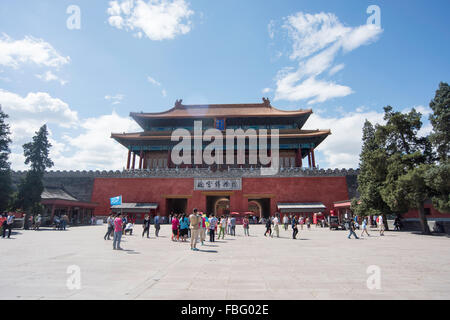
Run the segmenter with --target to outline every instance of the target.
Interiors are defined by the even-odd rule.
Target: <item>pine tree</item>
[[[450,145],[450,88],[447,83],[441,82],[433,100],[430,103],[430,107],[433,111],[429,118],[434,130],[430,135],[430,140],[432,144],[436,149],[439,161],[444,162],[449,159]]]
[[[387,171],[387,154],[378,144],[375,137],[376,130],[370,122],[366,120],[363,127],[363,135],[362,139],[363,143],[362,150],[360,156],[360,172],[358,176],[358,191],[360,195],[359,201],[355,199],[352,202],[352,209],[358,216],[379,215],[384,215],[391,213],[390,208],[383,199],[380,193],[384,180],[385,182]],[[386,217],[383,221],[387,222]],[[387,231],[387,223],[385,225]]]
[[[377,127],[376,138],[384,147],[388,155],[387,162],[387,175],[380,192],[383,199],[393,211],[402,212],[406,212],[410,209],[418,209],[423,234],[429,234],[430,232],[424,210],[424,203],[428,198],[431,190],[426,186],[424,177],[432,162],[433,156],[430,141],[425,137],[418,137],[418,131],[422,128],[421,114],[413,108],[409,113],[394,112],[391,106],[384,107],[385,115],[386,125]]]
[[[41,199],[41,195],[44,189],[42,180],[46,169],[52,167],[53,163],[49,156],[51,145],[48,140],[48,133],[46,125],[43,125],[32,139],[32,142],[23,145],[25,160],[25,164],[30,164],[30,169],[27,173],[25,179],[19,184],[18,198],[18,202],[22,208],[26,212],[24,228],[28,230],[28,222],[30,214],[38,209]]]
[[[425,182],[431,190],[431,197],[434,208],[441,212],[450,212],[450,160],[449,156],[450,146],[450,88],[447,83],[441,82],[433,100],[430,103],[430,107],[433,111],[429,118],[433,128],[433,130],[430,135],[430,140],[437,153],[435,157],[438,162],[429,168],[425,175]]]
[[[3,111],[0,104],[0,212],[4,211],[8,208],[11,197],[12,191],[12,187],[11,170],[9,160],[10,149],[9,146],[11,142],[10,135],[10,127],[6,120],[9,116],[5,113]]]

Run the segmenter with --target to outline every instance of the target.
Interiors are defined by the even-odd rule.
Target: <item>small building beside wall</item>
[[[67,215],[69,219],[69,225],[90,225],[97,203],[87,202],[81,201],[79,200],[62,187],[45,187],[41,197],[41,204],[43,205],[44,209],[42,216],[43,220],[43,225],[52,225],[55,215],[60,217]]]

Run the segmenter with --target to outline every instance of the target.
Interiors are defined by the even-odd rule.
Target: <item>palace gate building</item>
[[[312,217],[313,221],[318,217],[331,214],[343,215],[350,211],[350,199],[358,198],[357,187],[358,169],[320,169],[315,158],[315,149],[331,134],[330,130],[306,130],[302,129],[313,110],[282,111],[273,107],[268,99],[263,98],[262,103],[247,104],[197,105],[184,105],[180,99],[169,111],[157,113],[131,113],[131,117],[141,126],[142,131],[134,133],[112,133],[111,137],[123,146],[127,157],[122,170],[112,171],[47,171],[44,176],[44,185],[49,190],[64,190],[71,198],[69,203],[66,195],[63,203],[56,203],[48,211],[48,220],[59,210],[71,211],[78,222],[80,208],[87,212],[83,217],[89,217],[92,211],[96,217],[104,217],[112,211],[121,211],[140,222],[145,214],[160,214],[167,217],[170,213],[190,213],[195,207],[203,212],[221,214],[229,212],[243,214],[250,212],[259,217],[266,217],[278,212]],[[236,161],[240,150],[227,147],[225,135],[221,137],[223,155],[212,153],[220,160],[218,164],[211,164],[201,160],[178,164],[172,157],[172,150],[180,142],[170,139],[175,129],[184,129],[183,136],[191,136],[193,153],[205,151],[210,147],[210,141],[204,141],[204,134],[209,128],[225,134],[227,129],[234,129],[237,136],[246,139],[242,164]],[[260,169],[270,165],[260,160],[250,163],[255,148],[249,143],[256,136],[268,139],[265,153],[271,155],[272,141],[268,137],[273,129],[279,129],[279,170],[273,175],[262,175]],[[448,214],[437,212],[428,204],[428,220],[445,222],[450,231],[450,218]],[[403,216],[417,229],[418,222],[416,210],[411,210]],[[12,176],[15,187],[25,177],[26,171],[15,171]],[[122,205],[111,207],[109,198],[122,196]],[[225,153],[232,151],[233,164],[227,163]],[[194,125],[201,121],[202,131],[198,132]],[[43,197],[43,204],[49,201]],[[200,139],[199,145],[194,143]]]
[[[102,216],[110,210],[108,198],[122,195],[124,204],[113,208],[136,214],[139,220],[145,213],[159,213],[166,216],[172,213],[190,212],[195,208],[207,213],[252,212],[258,216],[268,216],[276,212],[301,214],[311,216],[315,213],[328,213],[335,201],[349,198],[348,179],[355,178],[356,172],[318,170],[314,150],[331,134],[330,130],[304,130],[303,127],[313,110],[282,111],[273,107],[268,99],[263,98],[262,103],[246,104],[184,105],[181,100],[177,101],[174,107],[166,112],[152,113],[131,113],[130,115],[142,128],[142,132],[132,133],[112,133],[111,137],[123,146],[128,155],[121,177],[97,178],[94,183],[92,201],[100,204],[95,213]],[[219,164],[208,164],[204,162],[194,162],[195,145],[193,140],[200,138],[194,128],[195,121],[201,121],[203,133],[209,129],[217,129],[223,133],[223,155]],[[271,164],[250,163],[253,150],[249,143],[255,134],[260,138],[267,137],[267,154],[271,155],[271,141],[269,135],[273,129],[279,129],[279,172],[269,176],[261,175],[260,168]],[[172,131],[181,128],[186,130],[192,138],[192,153],[190,162],[176,165],[171,156],[173,147],[180,142],[171,140]],[[226,129],[242,130],[241,138],[245,139],[244,163],[237,163],[238,149],[226,150]],[[233,152],[234,163],[226,163],[226,152]],[[200,141],[202,151],[208,147],[209,141]],[[267,130],[266,135],[260,133],[263,129]]]

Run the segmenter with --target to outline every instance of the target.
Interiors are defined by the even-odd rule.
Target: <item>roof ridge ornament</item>
[[[182,107],[182,101],[184,100],[180,99],[178,100],[176,100],[175,104],[175,108],[179,108]]]
[[[267,107],[271,107],[270,101],[269,98],[267,98],[263,97],[262,100],[263,100],[263,104]]]

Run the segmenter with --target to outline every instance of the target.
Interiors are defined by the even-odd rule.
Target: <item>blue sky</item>
[[[110,132],[134,131],[139,129],[128,117],[130,111],[154,112],[169,109],[180,98],[187,104],[260,102],[263,96],[270,97],[273,106],[282,109],[312,108],[315,112],[305,127],[313,129],[331,129],[333,134],[319,147],[317,158],[320,167],[357,167],[362,123],[367,118],[374,122],[381,122],[382,107],[389,104],[400,111],[415,107],[424,113],[424,134],[430,130],[427,118],[429,111],[428,105],[440,81],[449,81],[450,67],[449,57],[450,37],[447,14],[450,10],[450,1],[259,1],[164,0],[142,1],[51,1],[17,0],[0,2],[0,103],[10,116],[14,142],[11,157],[13,169],[25,169],[21,145],[29,140],[41,124],[48,123],[54,147],[51,154],[57,169],[122,169],[127,151],[109,138]],[[77,5],[81,14],[81,29],[69,30],[66,23],[71,14],[65,12],[70,5]],[[370,15],[366,11],[371,4],[380,7],[381,25],[368,28],[366,22]]]

